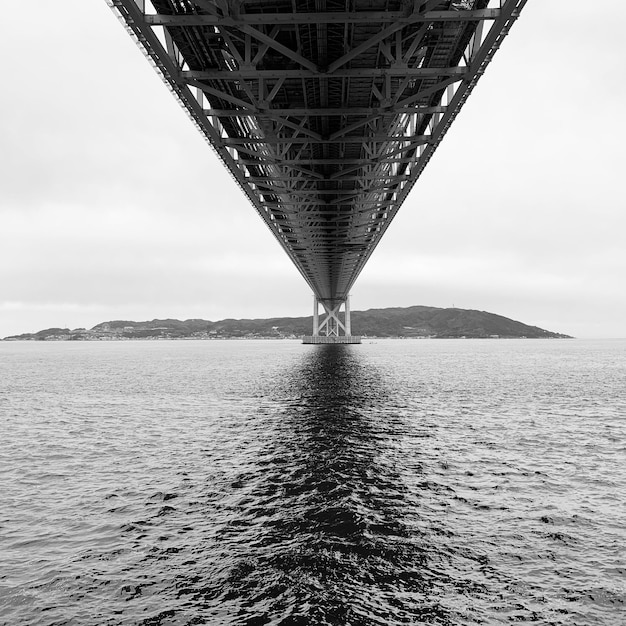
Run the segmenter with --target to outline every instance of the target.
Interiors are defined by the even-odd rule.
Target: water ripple
[[[0,508],[0,622],[13,625],[136,624],[310,625],[503,624],[517,621],[582,626],[619,624],[626,604],[624,533],[626,354],[623,343],[470,341],[464,342],[383,342],[358,346],[304,346],[285,342],[178,342],[107,344],[1,344],[0,408],[3,414]]]

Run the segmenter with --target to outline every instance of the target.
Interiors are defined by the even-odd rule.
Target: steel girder
[[[259,213],[319,299],[332,308],[347,300],[348,292],[523,7],[527,0],[194,0],[107,0]]]

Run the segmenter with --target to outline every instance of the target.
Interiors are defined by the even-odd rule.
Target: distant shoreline
[[[214,322],[200,319],[179,320],[175,319],[157,319],[139,322],[124,320],[105,321],[89,329],[49,328],[33,333],[27,333],[5,337],[3,341],[103,341],[185,339],[217,340],[234,339],[282,339],[299,340],[302,336],[311,334],[313,316],[296,318],[240,319],[226,319]],[[477,338],[488,339],[511,338],[572,338],[567,335],[532,326],[489,312],[467,309],[430,307],[418,305],[413,307],[374,309],[352,312],[352,329],[365,339],[395,338],[400,339],[468,339]]]
[[[12,337],[0,338],[0,341],[9,342],[49,342],[53,343],[66,342],[119,342],[138,341],[142,342],[155,341],[272,341],[301,341],[301,337],[266,337],[262,336],[246,337],[191,337],[126,337],[104,338],[74,339],[55,339],[18,338]],[[364,342],[372,340],[416,340],[420,341],[429,340],[516,340],[575,339],[575,337],[562,335],[555,337],[551,336],[543,337],[509,336],[475,336],[471,337],[463,336],[417,336],[413,337],[399,336],[361,336]]]

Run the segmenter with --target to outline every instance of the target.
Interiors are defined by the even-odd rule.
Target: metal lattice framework
[[[527,0],[158,0],[107,0],[212,146],[327,310],[337,310],[411,189]]]

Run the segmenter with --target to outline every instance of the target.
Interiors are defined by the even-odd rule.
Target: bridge
[[[349,292],[370,256],[524,6],[527,0],[106,0],[250,201],[314,292],[313,331],[306,343],[360,342],[351,334]]]

